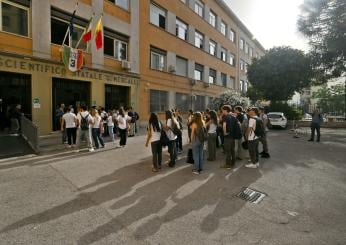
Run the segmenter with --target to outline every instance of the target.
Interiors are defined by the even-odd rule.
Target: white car
[[[279,112],[269,112],[267,115],[270,122],[271,126],[278,126],[285,129],[286,127],[287,129],[287,119],[284,114],[285,113]]]

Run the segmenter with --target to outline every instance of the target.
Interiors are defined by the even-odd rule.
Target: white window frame
[[[225,22],[221,21],[220,29],[221,35],[222,33],[225,37],[226,35],[227,24]]]
[[[230,29],[229,35],[229,39],[233,42],[235,41],[235,33],[233,29]]]
[[[181,39],[183,40],[187,40],[188,38],[188,25],[182,21],[178,19],[176,19],[176,36]],[[183,39],[180,35],[180,30],[184,31],[184,36]]]
[[[221,48],[221,52],[220,59],[225,62],[226,62],[227,56],[227,50],[225,48]]]
[[[250,57],[253,57],[253,49],[250,45],[249,53]]]
[[[242,38],[240,38],[240,41],[239,46],[242,51],[244,48],[244,39]]]
[[[213,69],[210,69],[209,72],[208,80],[209,84],[216,84],[216,79],[217,73],[216,75],[217,71]],[[212,76],[211,74],[211,70],[215,71],[215,76]]]
[[[217,52],[217,43],[211,40],[209,40],[209,54],[214,55],[212,56],[216,56]],[[214,51],[213,53],[211,52],[212,48],[211,48],[212,46]]]
[[[204,4],[200,1],[199,0],[195,0],[194,11],[197,14],[201,17],[204,17]]]
[[[249,52],[249,45],[246,41],[245,43],[245,54],[248,54]]]
[[[156,52],[155,51],[151,49],[150,52],[150,68],[154,70],[164,71],[166,70],[167,56],[160,53]],[[153,61],[152,57],[153,55],[159,57],[159,66],[158,68],[153,66]]]
[[[215,29],[216,25],[216,14],[214,12],[210,11],[209,14],[209,24],[213,26]]]
[[[201,33],[197,31],[195,31],[195,43],[194,43],[197,48],[202,49],[203,49],[204,43],[204,35]],[[199,43],[197,43],[197,40],[199,40]]]
[[[4,0],[0,0],[0,31],[3,32],[8,33],[19,36],[26,37],[31,37],[31,13],[30,8],[24,6],[19,4]],[[7,4],[24,10],[27,11],[27,17],[28,17],[27,21],[27,25],[28,35],[26,36],[20,34],[4,31],[2,25],[2,16],[3,18],[2,11],[2,3],[6,3]]]
[[[155,4],[154,3],[150,3],[150,7],[149,11],[150,11],[149,19],[150,23],[160,28],[166,29],[167,23],[167,14],[165,9],[163,9]],[[152,10],[153,10],[156,9],[158,10],[158,23],[156,24],[152,19]],[[160,26],[160,14],[165,17],[165,26],[164,28]]]
[[[243,72],[244,68],[245,62],[241,59],[240,60],[240,70],[242,70]]]
[[[229,64],[233,66],[235,65],[235,55],[234,54],[230,54],[229,57]]]
[[[119,61],[127,61],[128,59],[128,43],[124,41],[118,39],[105,35],[107,38],[112,39],[113,39],[114,51],[113,49],[114,55],[115,56],[111,56],[106,54],[103,54],[108,57],[111,57]],[[125,59],[121,59],[120,49],[117,50],[117,47],[116,42],[119,42],[121,44],[125,44],[126,46],[126,57]]]

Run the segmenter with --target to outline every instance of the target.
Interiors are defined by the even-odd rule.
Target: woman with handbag
[[[153,172],[157,172],[161,169],[162,157],[162,145],[160,140],[161,136],[161,132],[162,128],[161,124],[158,119],[157,115],[155,113],[151,113],[147,129],[147,138],[145,146],[148,147],[150,141],[151,143],[151,147],[153,159],[153,165],[152,170]]]

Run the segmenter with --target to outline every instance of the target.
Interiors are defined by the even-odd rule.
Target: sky
[[[241,21],[245,24],[250,31],[261,44],[267,49],[269,49],[275,46],[290,46],[304,51],[308,51],[307,40],[303,38],[301,34],[298,32],[296,23],[300,12],[299,6],[305,1],[303,0],[224,0]]]

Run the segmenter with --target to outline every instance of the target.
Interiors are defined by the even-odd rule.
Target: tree
[[[344,113],[345,107],[345,92],[344,85],[340,84],[338,84],[334,86],[328,87],[325,83],[317,92],[313,93],[313,98],[317,99],[317,103],[318,107],[322,109],[323,112],[330,113],[334,113],[342,115]]]
[[[297,22],[299,31],[307,37],[309,38],[309,44],[312,49],[310,53],[313,63],[313,65],[316,71],[323,75],[323,81],[327,81],[328,78],[333,77],[338,77],[346,71],[346,64],[345,60],[346,52],[346,0],[305,0],[303,5],[301,7],[301,14]]]
[[[249,106],[250,102],[248,98],[241,96],[242,95],[238,92],[234,90],[227,90],[219,97],[221,98],[214,98],[209,104],[210,108],[213,109],[218,109],[223,105],[230,105],[233,107],[239,105],[245,108],[245,107]]]
[[[285,101],[292,97],[295,91],[299,92],[302,88],[306,87],[310,84],[312,73],[310,62],[310,60],[302,51],[288,47],[276,47],[271,49],[263,56],[259,59],[254,59],[252,64],[249,66],[247,75],[250,83],[263,97],[265,99],[273,101]]]

